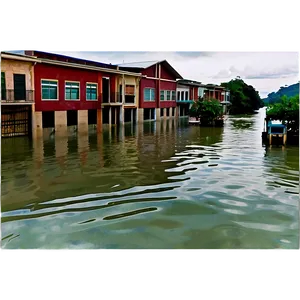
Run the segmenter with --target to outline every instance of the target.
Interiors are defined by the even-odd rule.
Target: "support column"
[[[159,121],[161,119],[160,114],[160,108],[156,108],[155,111],[156,117],[156,121]]]
[[[123,104],[120,108],[119,119],[120,124],[123,124],[124,122],[124,109]]]
[[[167,117],[167,111],[166,113],[167,108],[164,108],[163,114],[163,118],[166,119]]]
[[[55,134],[64,135],[62,134],[67,134],[67,111],[55,111]]]
[[[42,112],[35,112],[37,111],[33,112],[34,116],[34,121],[35,123],[33,129],[32,135],[34,138],[43,136],[43,129],[42,116]]]
[[[87,134],[88,132],[88,110],[78,110],[78,122],[78,133],[82,133]]]
[[[97,132],[102,132],[102,109],[100,108],[101,109],[97,109]]]
[[[139,108],[137,109],[138,111],[137,115],[138,114],[137,118],[138,117],[137,119],[138,123],[143,123],[144,121],[144,110],[143,108]]]
[[[112,107],[109,107],[109,126],[113,125],[112,124],[111,119],[112,111]]]

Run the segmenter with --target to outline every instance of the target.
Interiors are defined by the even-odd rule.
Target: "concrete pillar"
[[[124,123],[124,109],[123,104],[120,108],[119,119],[120,124]]]
[[[97,109],[97,132],[102,132],[102,109],[100,108],[101,109]]]
[[[159,121],[161,119],[160,114],[160,108],[156,108],[155,111],[156,116],[156,120]]]
[[[164,108],[163,117],[165,120],[167,117],[167,109],[169,108]]]
[[[144,112],[144,110],[145,109],[141,108],[136,109],[138,110],[138,117],[137,115],[138,118],[137,119],[138,123],[143,123],[144,121],[144,114],[143,116]]]
[[[118,131],[119,136],[119,140],[122,141],[126,140],[125,139],[125,129],[124,124],[121,124]]]
[[[88,110],[78,110],[78,117],[77,115],[78,121],[78,133],[88,133]]]
[[[55,134],[64,135],[62,134],[67,134],[67,111],[55,111]]]
[[[42,112],[33,112],[34,116],[34,122],[35,122],[33,126],[33,137],[39,137],[43,136],[43,127],[42,116]]]
[[[112,112],[112,107],[109,107],[109,126],[113,125],[112,124],[112,120],[111,122],[112,116],[111,118]]]

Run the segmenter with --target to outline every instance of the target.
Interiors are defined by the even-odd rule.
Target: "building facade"
[[[25,135],[33,135],[34,131],[33,129],[35,125],[33,116],[35,111],[34,98],[34,92],[35,88],[34,83],[34,66],[40,61],[37,59],[29,56],[4,52],[2,52],[1,55],[1,137],[7,137]]]
[[[90,125],[94,126],[99,132],[104,125],[116,125],[124,122],[124,115],[126,116],[126,109],[132,109],[137,107],[138,96],[135,95],[139,88],[139,83],[141,74],[118,70],[117,66],[90,61],[59,55],[36,51],[26,51],[26,53],[39,58],[40,62],[35,67],[35,74],[34,78],[35,90],[35,108],[36,130],[40,135],[48,128],[47,132],[65,133],[67,131],[87,132]]]
[[[223,112],[227,113],[230,102],[230,92],[223,87],[218,85],[210,84],[203,84],[200,82],[186,79],[182,79],[177,81],[177,99],[178,113],[180,117],[185,117],[189,115],[189,110],[192,104],[200,98],[207,99],[214,99],[218,100],[223,107]]]
[[[182,76],[165,60],[161,61],[156,61],[133,63],[127,63],[118,65],[121,70],[123,70],[141,73],[142,77],[140,82],[138,116],[137,118],[139,122],[150,120],[156,120],[174,118],[178,115],[176,101],[176,97],[177,79],[182,78]]]

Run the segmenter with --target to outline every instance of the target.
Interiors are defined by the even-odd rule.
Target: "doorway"
[[[25,78],[25,74],[13,74],[14,82],[14,100],[26,100],[26,87]]]
[[[102,103],[109,103],[110,92],[109,87],[109,78],[107,77],[103,77],[102,80]]]

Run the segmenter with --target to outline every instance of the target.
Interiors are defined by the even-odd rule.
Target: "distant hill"
[[[299,83],[294,84],[289,86],[280,87],[280,89],[276,92],[269,93],[267,98],[262,99],[266,105],[274,103],[280,102],[280,98],[285,95],[288,97],[292,97],[298,95],[299,95]]]

